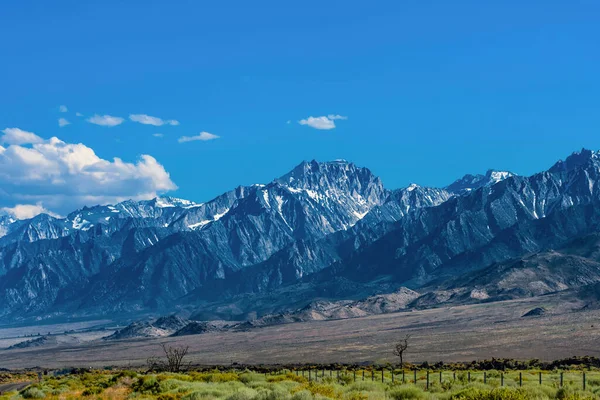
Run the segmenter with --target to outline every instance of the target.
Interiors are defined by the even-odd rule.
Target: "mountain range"
[[[409,288],[414,294],[409,307],[425,307],[442,303],[488,301],[535,295],[581,287],[600,281],[600,153],[582,149],[547,170],[527,177],[493,169],[482,175],[467,175],[441,189],[415,185],[393,190],[385,188],[381,180],[367,169],[343,160],[328,162],[303,162],[288,173],[264,185],[241,186],[205,203],[167,197],[80,208],[63,218],[42,214],[28,220],[17,220],[9,215],[0,215],[0,322],[107,315],[129,317],[139,315],[178,312],[197,319],[251,319],[311,306],[316,301],[354,301]]]

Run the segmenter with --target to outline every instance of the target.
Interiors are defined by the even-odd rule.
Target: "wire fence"
[[[421,386],[427,390],[433,385],[440,385],[451,382],[459,382],[464,384],[478,382],[494,386],[502,387],[506,386],[519,387],[526,385],[546,385],[558,388],[566,386],[580,386],[584,391],[589,385],[600,386],[600,372],[594,371],[488,371],[409,370],[373,369],[336,370],[331,369],[297,369],[293,370],[273,371],[264,375],[273,374],[289,373],[304,377],[309,381],[333,381],[342,382],[375,381],[384,383],[407,384],[412,384]]]

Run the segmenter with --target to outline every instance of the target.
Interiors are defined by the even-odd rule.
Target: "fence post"
[[[417,382],[417,371],[415,368],[414,373],[414,383],[416,386]]]
[[[472,372],[468,371],[468,381],[470,384],[471,380],[471,373]]]
[[[384,381],[384,369],[382,366],[381,374],[382,384]]]
[[[391,371],[391,378],[393,384],[394,382],[394,369],[392,366]]]
[[[583,372],[583,389],[585,392],[586,388],[586,374],[587,373]]]
[[[374,374],[375,368],[372,368],[372,381],[374,381]]]
[[[365,371],[363,368],[362,373],[362,379],[364,382],[365,378]]]
[[[522,386],[522,372],[519,372],[519,386]]]
[[[442,372],[440,369],[439,376],[439,383],[441,384],[443,379],[442,376]]]
[[[456,381],[456,373],[457,372],[453,371],[453,381]]]
[[[483,373],[484,384],[488,383],[487,382],[487,375],[485,370]]]
[[[309,381],[311,381],[312,380],[311,375],[311,370],[309,369],[308,373],[309,377]]]
[[[505,373],[501,372],[501,386],[504,386],[504,374]]]
[[[403,368],[402,373],[402,382],[404,385],[405,381],[405,371]]]
[[[337,379],[338,383],[340,379],[340,372],[341,371],[337,370]]]
[[[355,383],[356,381],[356,371],[354,368],[353,373],[353,379]]]
[[[560,387],[563,387],[563,372],[561,372],[560,375]]]
[[[428,391],[429,387],[429,370],[427,370],[426,379],[426,388]]]
[[[541,386],[542,382],[542,373],[540,370],[539,375],[539,383]]]
[[[330,379],[332,376],[332,370],[330,370]]]

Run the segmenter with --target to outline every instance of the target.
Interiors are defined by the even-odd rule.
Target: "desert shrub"
[[[337,392],[335,386],[328,384],[322,384],[311,381],[307,383],[299,385],[295,388],[293,390],[294,393],[304,390],[307,390],[316,397],[318,395],[330,398],[335,398],[340,397]]]
[[[596,386],[600,386],[600,379],[596,378],[588,378],[587,380],[587,384],[591,387]]]
[[[292,373],[288,373],[284,375],[280,375],[272,376],[267,377],[267,382],[275,382],[288,381],[292,381],[300,383],[304,383],[308,381],[307,377],[298,376]]]
[[[211,388],[206,388],[201,390],[197,390],[182,397],[182,400],[197,400],[211,398],[221,398],[226,396],[228,394],[225,392],[217,389]]]
[[[364,392],[352,391],[343,396],[343,400],[368,400],[369,398],[369,394]]]
[[[549,399],[554,399],[556,395],[556,390],[551,387],[544,385],[526,385],[520,390],[525,394],[528,399],[544,400]]]
[[[527,400],[531,398],[524,392],[520,389],[507,388],[483,389],[472,387],[468,387],[454,394],[449,398],[452,400]]]
[[[159,382],[160,389],[159,390],[160,393],[165,393],[171,391],[177,390],[181,387],[186,385],[186,382],[183,382],[177,379],[169,379],[161,382]]]
[[[95,386],[91,386],[93,387],[86,388],[82,393],[83,396],[88,396],[102,393],[103,389],[103,388]]]
[[[40,389],[36,387],[29,387],[20,392],[21,396],[26,399],[36,399],[45,398],[46,394]]]
[[[250,400],[254,398],[256,396],[257,392],[254,390],[247,388],[246,389],[240,390],[228,396],[226,400]]]
[[[180,381],[191,382],[195,380],[192,376],[188,374],[178,373],[161,373],[157,375],[156,374],[156,379],[160,382],[167,380],[176,380]],[[201,379],[197,379],[198,382]]]
[[[133,383],[132,388],[133,391],[138,393],[145,394],[159,394],[161,391],[160,385],[156,377],[152,376],[141,376],[137,381]]]
[[[501,372],[497,370],[493,369],[489,369],[491,370],[487,370],[486,373],[487,378],[492,378],[492,379],[496,378],[500,378],[501,374]]]
[[[293,400],[313,400],[313,396],[310,391],[306,390],[302,390],[293,394],[292,399]]]
[[[452,390],[455,385],[455,383],[451,380],[446,380],[441,383],[441,387],[445,392],[450,391]]]
[[[113,383],[116,383],[123,378],[135,379],[139,375],[134,371],[126,370],[122,370],[124,371],[121,371],[117,374],[111,377],[110,381]]]
[[[291,394],[286,390],[280,387],[275,387],[271,390],[262,390],[258,392],[254,398],[256,400],[291,400]]]
[[[456,381],[461,383],[463,384],[468,383],[468,373],[463,371],[464,372],[457,372],[456,375]]]
[[[580,391],[571,386],[566,386],[557,390],[556,395],[556,399],[561,400],[580,400],[595,399],[596,397],[589,393],[583,392]]]
[[[202,373],[198,372],[193,372],[189,374],[193,381],[211,382],[220,382],[239,381],[240,379],[237,373],[215,371],[215,372]]]
[[[403,387],[399,387],[394,389],[388,393],[389,397],[394,400],[420,399],[424,399],[428,396],[419,388],[415,386],[405,386]]]
[[[347,390],[350,391],[360,391],[377,392],[381,392],[385,391],[385,386],[380,383],[376,382],[366,381],[359,381],[348,385]]]
[[[262,374],[260,374],[252,372],[245,372],[239,375],[239,380],[245,384],[248,384],[252,382],[265,382],[266,380],[265,376]]]
[[[181,396],[176,394],[167,393],[165,394],[161,394],[157,396],[157,400],[178,400],[182,397]]]

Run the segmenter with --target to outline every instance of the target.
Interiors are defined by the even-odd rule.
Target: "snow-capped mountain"
[[[18,221],[6,216],[0,217],[0,314],[4,319],[62,313],[99,314],[117,310],[130,313],[226,300],[232,296],[253,296],[285,287],[296,307],[311,286],[322,296],[336,296],[383,285],[407,285],[415,289],[437,280],[475,270],[531,252],[562,245],[579,236],[596,232],[600,225],[600,158],[597,153],[583,149],[545,171],[529,177],[491,170],[484,175],[467,175],[445,188],[431,188],[414,185],[390,191],[369,170],[341,160],[330,162],[305,162],[270,183],[239,187],[205,203],[167,197],[77,209],[62,219],[46,215]]]
[[[457,194],[464,194],[482,187],[490,186],[517,174],[507,171],[500,171],[489,169],[485,175],[477,174],[476,175],[468,174],[457,180],[445,188],[449,192]]]

